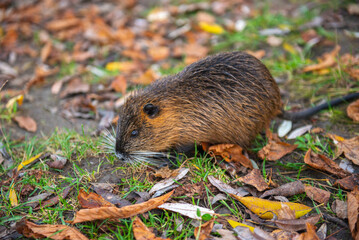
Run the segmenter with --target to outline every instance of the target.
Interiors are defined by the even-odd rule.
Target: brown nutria
[[[164,152],[171,150],[182,152],[192,148],[195,143],[206,142],[214,144],[221,143],[232,143],[247,147],[260,131],[280,112],[281,104],[279,89],[267,68],[256,58],[244,52],[229,52],[207,57],[186,67],[183,71],[175,75],[165,77],[154,82],[146,88],[137,92],[133,96],[129,97],[120,109],[120,116],[117,128],[115,150],[118,157],[124,160],[129,160],[147,152],[152,156],[157,152]]]
[[[146,88],[138,91],[127,99],[120,109],[120,115],[116,132],[115,147],[115,153],[121,159],[127,161],[146,161],[154,163],[149,159],[164,156],[163,152],[174,150],[178,152],[187,152],[194,148],[195,143],[207,142],[212,144],[223,143],[233,143],[247,148],[258,133],[268,125],[272,118],[279,114],[283,118],[293,120],[307,118],[324,109],[359,98],[359,93],[353,93],[305,110],[300,112],[290,113],[281,110],[281,99],[278,87],[266,66],[256,58],[244,52],[229,52],[207,57],[186,67],[183,71],[175,75],[165,77],[154,82]]]

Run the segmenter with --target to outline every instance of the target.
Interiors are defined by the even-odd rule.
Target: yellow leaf
[[[15,103],[17,103],[19,107],[20,106],[22,105],[24,96],[21,94],[19,95],[14,97],[10,99],[6,105],[6,108],[9,110],[11,110],[13,107]]]
[[[18,205],[18,201],[15,189],[14,188],[14,184],[13,182],[10,186],[9,193],[9,198],[11,206],[13,206],[13,207]]]
[[[133,62],[129,61],[126,61],[122,62],[111,62],[107,63],[105,68],[109,71],[130,71],[135,70],[135,64]]]
[[[220,25],[216,24],[211,24],[204,22],[199,22],[199,25],[200,29],[209,33],[216,34],[221,34],[225,31],[224,30]]]
[[[227,220],[228,222],[232,227],[233,228],[237,227],[238,226],[245,227],[250,228],[248,229],[252,232],[254,231],[254,227],[241,223],[231,220]]]
[[[37,159],[43,154],[41,153],[37,155],[19,164],[18,169],[17,167],[17,171],[21,170],[22,168],[31,163]]]
[[[292,54],[295,54],[297,52],[294,46],[287,43],[283,43],[283,49]]]
[[[296,203],[288,202],[271,201],[254,197],[241,197],[231,194],[231,196],[235,198],[239,201],[254,213],[260,217],[264,219],[271,219],[273,218],[273,214],[274,212],[277,216],[278,215],[278,211],[282,208],[282,204],[286,205],[295,212],[296,219],[306,214],[311,211],[311,208],[305,205]]]

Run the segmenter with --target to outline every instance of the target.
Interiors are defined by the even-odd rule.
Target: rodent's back
[[[207,57],[186,67],[182,72],[156,81],[146,88],[127,100],[123,108],[120,117],[119,131],[117,137],[118,144],[123,146],[118,149],[123,152],[142,151],[165,151],[171,149],[180,151],[194,145],[194,142],[223,143],[234,143],[246,148],[256,136],[280,110],[280,96],[278,87],[268,70],[258,59],[244,52],[229,52]],[[150,116],[143,110],[147,103],[157,107],[157,111],[154,116]],[[133,129],[139,129],[137,139],[125,137]],[[137,124],[131,123],[129,127],[127,118],[132,118]]]

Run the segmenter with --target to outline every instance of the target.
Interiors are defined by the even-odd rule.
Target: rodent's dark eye
[[[138,134],[138,130],[133,130],[131,133],[131,137],[136,137]]]

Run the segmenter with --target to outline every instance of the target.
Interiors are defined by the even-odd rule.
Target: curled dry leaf
[[[352,234],[353,239],[359,239],[359,193],[358,186],[356,186],[352,192],[348,193],[347,198],[348,213],[348,217],[349,227]]]
[[[250,173],[243,177],[241,177],[237,180],[253,186],[257,189],[257,190],[261,192],[269,188],[268,187],[267,183],[264,180],[259,169],[253,169]]]
[[[357,101],[351,103],[351,104],[348,105],[347,109],[347,113],[348,117],[349,117],[354,120],[352,121],[359,122],[359,100],[355,100]]]
[[[295,150],[297,147],[297,145],[290,145],[292,144],[277,141],[269,140],[268,144],[264,147],[258,152],[258,156],[262,159],[273,161],[279,160],[279,159]]]
[[[316,231],[316,228],[312,223],[308,222],[307,221],[306,226],[307,232],[303,233],[300,235],[299,239],[304,240],[320,240],[320,239],[317,235],[315,229]]]
[[[137,78],[132,79],[132,82],[138,84],[147,85],[151,83],[159,77],[159,76],[154,70],[150,68],[144,73]]]
[[[51,54],[52,46],[52,42],[50,41],[49,40],[41,50],[40,57],[42,62],[45,62],[50,55]]]
[[[264,219],[272,219],[274,216],[274,214],[278,215],[278,211],[282,208],[282,204],[286,205],[295,212],[295,217],[298,218],[305,215],[306,214],[311,211],[311,208],[305,205],[296,203],[288,202],[284,202],[272,201],[254,197],[241,197],[231,194],[231,196],[235,198],[239,201],[255,214]]]
[[[16,230],[21,234],[29,238],[37,238],[35,239],[49,238],[59,240],[67,239],[70,240],[88,240],[88,238],[78,231],[76,228],[64,225],[51,225],[47,224],[39,225],[24,219],[17,223],[16,224]]]
[[[136,216],[133,222],[133,226],[132,226],[135,239],[138,240],[170,240],[169,238],[165,239],[158,237],[146,227],[146,225],[142,222],[140,218]]]
[[[72,222],[72,224],[89,221],[105,219],[112,218],[128,218],[136,215],[141,214],[158,207],[168,200],[169,197],[173,194],[174,190],[160,197],[151,199],[149,201],[120,208],[112,207],[105,207],[90,209],[82,209],[76,213],[75,218]]]
[[[46,201],[43,201],[41,204],[41,206],[35,208],[34,210],[36,211],[42,208],[49,207],[57,204],[60,200],[59,196],[56,196]],[[65,199],[68,195],[71,190],[72,190],[73,186],[69,186],[65,188],[62,194],[62,199]]]
[[[210,175],[209,177],[208,175],[208,181],[209,179],[210,183],[221,191],[226,193],[236,195],[241,197],[249,194],[247,191],[242,188],[236,189],[233,188],[227,184],[226,184]]]
[[[19,125],[22,128],[30,132],[36,132],[37,129],[37,125],[34,119],[28,116],[15,116],[14,119]]]
[[[336,46],[331,52],[323,54],[323,56],[319,58],[319,63],[317,64],[312,65],[308,66],[303,69],[304,72],[316,71],[331,67],[337,64],[336,58],[340,50],[340,46],[338,45],[336,45]]]
[[[80,204],[82,208],[89,209],[103,207],[114,207],[116,206],[107,201],[101,196],[93,192],[86,193],[83,189],[80,189],[78,196],[78,199]]]
[[[214,222],[214,218],[211,219],[211,220],[203,224],[199,227],[196,227],[194,231],[194,236],[195,234],[196,239],[201,240],[205,240],[210,238],[210,234],[213,228]]]
[[[316,201],[317,202],[326,204],[329,200],[330,196],[330,192],[326,191],[325,190],[314,187],[307,185],[305,187],[305,191],[308,197]]]
[[[309,149],[304,158],[304,162],[314,168],[328,172],[342,178],[347,176],[350,174],[349,173],[339,167],[335,162],[323,155],[314,153],[311,149]]]
[[[293,196],[293,195],[302,193],[305,191],[304,184],[299,180],[293,182],[287,183],[278,187],[267,191],[263,193],[260,197],[261,198],[262,198],[273,195],[286,196]]]
[[[305,230],[306,228],[306,224],[308,223],[315,224],[319,221],[321,216],[319,215],[315,215],[317,216],[312,216],[307,218],[295,219],[285,219],[273,220],[274,223],[280,228],[287,231],[296,231]]]
[[[243,154],[243,150],[240,146],[233,144],[217,144],[219,145],[214,145],[209,147],[209,151],[213,153],[215,155],[219,155],[225,160],[228,162],[233,162],[238,163],[248,168],[253,169],[253,166],[250,160],[244,155]]]
[[[176,181],[180,180],[181,179],[188,173],[189,169],[190,168],[183,168],[179,169],[176,176],[168,179],[163,180],[157,183],[153,186],[149,192],[151,194],[162,189],[167,187],[171,185]]]

